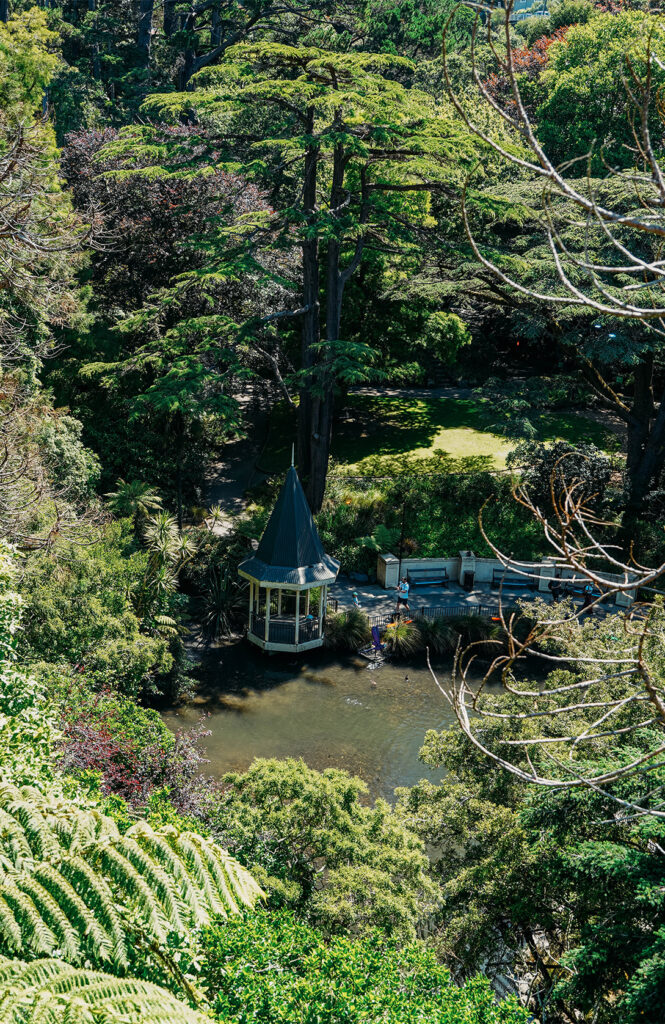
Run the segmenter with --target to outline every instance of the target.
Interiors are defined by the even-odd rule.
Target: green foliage
[[[561,441],[547,447],[536,442],[524,441],[518,444],[508,457],[509,465],[521,469],[522,480],[532,501],[542,509],[548,511],[552,509],[552,493],[560,501],[566,487],[574,487],[576,498],[585,500],[598,511],[608,506],[611,495],[608,490],[612,474],[612,461],[594,446],[582,443],[574,446]]]
[[[632,166],[634,159],[634,139],[631,127],[630,104],[624,83],[627,73],[643,80],[646,70],[646,39],[655,55],[662,55],[665,38],[659,20],[634,9],[616,14],[600,13],[583,24],[573,25],[568,31],[564,41],[551,46],[549,66],[540,77],[544,94],[538,110],[539,137],[554,163],[583,156],[576,169],[580,175],[587,172],[586,154],[593,148],[598,153],[594,166],[601,170],[600,147],[605,145],[605,159],[614,165]],[[652,90],[661,87],[662,72],[652,63]],[[660,124],[660,113],[654,108],[652,129],[657,134]]]
[[[453,654],[461,643],[463,647],[471,643],[481,645],[475,650],[478,657],[487,654],[491,657],[499,648],[493,649],[492,641],[498,640],[501,631],[497,624],[481,617],[472,615],[464,616],[429,618],[416,615],[412,621],[418,632],[418,644],[421,649],[428,649],[431,654]]]
[[[128,482],[120,477],[116,483],[117,490],[106,494],[110,508],[118,518],[133,518],[135,530],[138,532],[147,517],[161,508],[162,500],[158,492],[148,484],[142,481],[135,480]]]
[[[14,588],[16,571],[13,550],[0,538],[0,756],[5,769],[12,772],[13,777],[22,781],[47,780],[51,775],[49,760],[55,735],[53,725],[41,686],[17,666],[21,600]]]
[[[103,539],[88,547],[72,545],[68,547],[68,559],[55,559],[46,554],[37,553],[30,558],[22,584],[25,611],[21,642],[21,657],[45,671],[49,665],[66,671],[74,667],[85,674],[91,688],[109,687],[135,695],[153,687],[155,676],[169,672],[173,665],[173,656],[165,639],[157,633],[146,631],[134,605],[134,595],[140,594],[149,568],[148,552],[137,551],[129,535],[128,521],[106,527]],[[174,598],[168,595],[161,602],[166,615],[174,606]]]
[[[356,608],[351,608],[343,611],[331,614],[326,617],[325,634],[325,645],[333,649],[348,651],[356,651],[370,641],[371,635],[368,617],[362,611]]]
[[[11,117],[18,119],[24,117],[29,121],[33,119],[37,110],[41,106],[43,94],[48,87],[59,62],[58,56],[54,51],[58,36],[48,28],[47,13],[34,5],[27,12],[15,16],[0,26],[0,108]]]
[[[45,467],[48,473],[55,492],[78,505],[91,501],[100,475],[100,465],[97,456],[82,444],[81,438],[83,427],[79,421],[68,415],[57,415],[44,421],[39,432],[38,441]]]
[[[150,952],[165,946],[173,935],[186,936],[216,915],[226,917],[252,905],[262,893],[250,875],[212,841],[169,827],[154,830],[144,821],[138,821],[122,835],[113,819],[81,800],[69,800],[57,791],[46,797],[34,787],[19,789],[6,782],[0,788],[0,814],[3,819],[0,942],[7,952],[48,956],[61,949],[69,963],[92,963],[125,970],[134,961],[136,944]]]
[[[428,914],[437,896],[426,875],[426,862],[420,842],[405,828],[383,800],[369,807],[360,802],[367,790],[364,782],[334,768],[321,773],[308,768],[302,761],[256,760],[246,773],[225,775],[226,788],[220,798],[216,798],[210,812],[211,827],[221,843],[255,874],[269,894],[270,905],[292,907],[328,932],[362,933],[376,926],[395,936],[413,938],[416,924]]]
[[[395,545],[399,542],[400,532],[397,528],[389,528],[380,523],[375,529],[370,536],[361,537],[357,539],[358,544],[376,553],[392,551]]]
[[[428,317],[425,326],[422,339],[423,346],[445,366],[452,366],[457,360],[459,349],[470,345],[472,339],[468,327],[460,317],[453,313],[435,312]]]
[[[283,912],[269,914],[261,913],[231,922],[223,928],[212,926],[203,931],[205,958],[201,971],[214,996],[212,1006],[218,1021],[250,1020],[259,1024],[272,1024],[277,1019],[286,1024],[363,1024],[371,1020],[391,1024],[522,1024],[528,1017],[513,999],[497,1003],[486,980],[478,977],[459,988],[452,983],[449,973],[421,942],[401,946],[375,934],[359,941],[340,936],[327,943],[318,932]]]
[[[90,970],[75,969],[58,959],[40,959],[29,963],[1,958],[0,963],[0,1024],[63,1024],[75,1021],[79,1024],[140,1024],[148,1019],[153,1024],[203,1024],[209,1017],[193,1010],[163,989],[148,982],[132,979],[122,979]]]
[[[540,557],[546,550],[537,522],[513,498],[511,477],[472,470],[467,473],[458,473],[459,463],[436,457],[422,462],[406,458],[394,459],[394,473],[389,477],[363,479],[333,472],[323,508],[317,517],[317,524],[324,547],[342,562],[342,571],[375,571],[376,554],[358,534],[372,536],[378,526],[401,536],[402,508],[405,507],[404,554],[441,557],[456,555],[461,547],[473,549],[479,555],[492,556],[479,526],[479,514],[482,507],[484,527],[494,543],[503,550],[520,554],[524,558]]]
[[[421,636],[417,626],[411,621],[400,620],[387,625],[385,630],[384,639],[388,650],[393,654],[399,657],[409,657],[422,648]]]

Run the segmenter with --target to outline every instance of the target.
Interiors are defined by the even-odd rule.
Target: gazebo
[[[328,586],[335,581],[340,564],[324,551],[296,470],[292,463],[255,554],[241,563],[238,569],[239,575],[250,582],[248,639],[266,651],[300,652],[322,646]]]

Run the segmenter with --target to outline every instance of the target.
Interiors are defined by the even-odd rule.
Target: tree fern
[[[185,1005],[159,986],[133,979],[120,979],[94,971],[76,969],[58,960],[44,959],[27,964],[16,960],[11,961],[0,958],[0,1024],[148,1024],[204,1024],[209,1018]]]
[[[212,840],[168,826],[155,830],[145,821],[139,821],[122,835],[115,822],[97,808],[58,794],[46,796],[34,787],[18,788],[6,783],[0,786],[0,947],[15,953],[61,957],[76,965],[86,961],[124,971],[130,966],[136,941],[152,949],[164,947],[174,933],[182,939],[215,916],[229,916],[253,904],[262,892],[252,877]]]

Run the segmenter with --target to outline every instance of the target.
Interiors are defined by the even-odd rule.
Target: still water
[[[319,650],[297,660],[290,656],[267,657],[243,644],[209,651],[201,667],[202,684],[194,700],[184,707],[165,711],[162,718],[172,731],[193,728],[206,715],[205,728],[211,732],[202,742],[209,762],[206,772],[218,778],[229,770],[245,770],[255,758],[302,758],[310,767],[320,770],[330,767],[342,768],[365,779],[372,797],[380,796],[393,801],[396,786],[410,786],[422,778],[439,779],[442,772],[429,769],[417,759],[427,729],[440,730],[453,721],[451,711],[435,685],[422,656],[414,666],[387,663],[370,671],[365,660],[355,656],[340,658]],[[445,680],[450,670],[450,662],[438,666],[438,677]]]

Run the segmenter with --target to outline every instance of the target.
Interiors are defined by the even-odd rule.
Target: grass
[[[337,426],[333,440],[332,455],[335,460],[362,474],[365,460],[372,459],[374,468],[376,457],[409,454],[425,456],[438,450],[447,452],[451,457],[486,456],[497,469],[504,468],[506,456],[516,442],[488,429],[485,411],[475,399],[455,399],[437,396],[411,397],[351,395],[342,420]],[[600,424],[577,413],[563,412],[534,415],[538,441],[562,439],[574,442],[589,442],[604,450],[616,449],[616,438]],[[283,469],[289,463],[291,441],[295,436],[295,423],[287,408],[276,410],[271,425],[271,437],[261,461],[262,468],[272,472]]]

